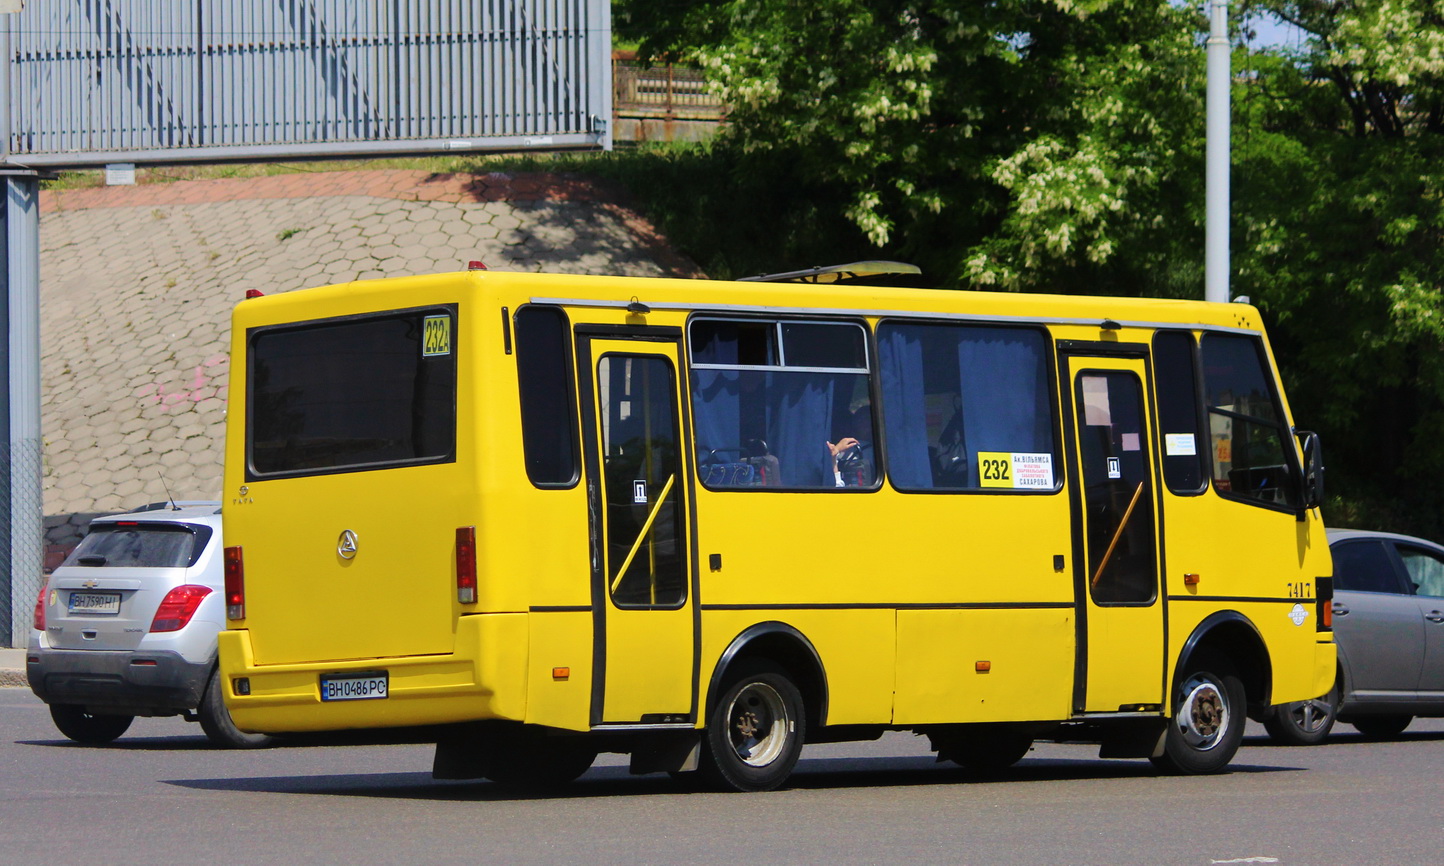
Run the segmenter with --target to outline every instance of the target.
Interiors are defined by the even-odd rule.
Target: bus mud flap
[[[1110,725],[1102,737],[1099,758],[1144,758],[1162,755],[1168,720],[1160,717],[1116,722]]]

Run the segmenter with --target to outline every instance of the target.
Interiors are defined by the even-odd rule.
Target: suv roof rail
[[[794,271],[743,277],[738,281],[779,282],[795,282],[821,284],[860,280],[868,277],[882,275],[921,275],[921,270],[917,266],[906,263],[882,260],[869,260],[837,265],[816,267]]]

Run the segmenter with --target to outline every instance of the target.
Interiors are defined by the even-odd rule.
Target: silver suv
[[[219,747],[246,748],[268,745],[269,737],[238,730],[224,705],[217,669],[217,633],[224,625],[225,612],[220,504],[216,502],[167,502],[93,520],[86,536],[49,578],[38,599],[27,654],[27,675],[32,690],[49,705],[53,720],[63,735],[82,743],[107,744],[123,734],[136,716],[181,716],[199,722],[207,737]]]

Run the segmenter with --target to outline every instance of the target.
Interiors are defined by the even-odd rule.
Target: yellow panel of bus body
[[[895,663],[893,610],[851,610],[796,610],[761,613],[755,611],[703,610],[702,623],[701,707],[707,707],[710,696],[705,692],[719,659],[734,639],[749,627],[760,622],[782,623],[799,631],[818,653],[825,673],[828,698],[827,725],[888,723],[891,718]],[[808,726],[816,726],[819,720],[809,719]]]
[[[324,664],[258,665],[252,649],[248,630],[226,630],[219,635],[220,670],[227,678],[225,700],[234,720],[243,730],[275,733],[421,725],[492,719],[522,720],[525,715],[528,617],[524,614],[467,616],[457,621],[456,653],[382,660],[370,659]],[[386,699],[323,702],[318,691],[321,674],[370,673],[385,670],[390,684]],[[233,685],[237,676],[249,679],[250,695],[235,695]]]
[[[899,610],[898,615],[897,697],[893,723],[903,725],[957,722],[990,722],[1067,719],[1071,714],[1075,629],[1074,612],[1070,609],[1034,610]]]
[[[530,613],[530,658],[525,721],[529,723],[580,731],[589,730],[593,661],[591,611],[549,611]]]

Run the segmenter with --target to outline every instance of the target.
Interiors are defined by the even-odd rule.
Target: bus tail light
[[[242,549],[239,545],[224,548],[224,587],[227,619],[238,620],[245,618],[244,570]]]
[[[188,625],[203,599],[211,593],[210,587],[198,585],[181,585],[170,590],[160,604],[154,616],[150,629],[152,633],[177,631]]]
[[[1324,632],[1332,631],[1333,600],[1334,590],[1332,577],[1317,578],[1316,582],[1317,614],[1316,619],[1318,631]]]
[[[456,568],[457,596],[460,604],[474,604],[477,599],[476,544],[476,531],[474,526],[456,528]]]
[[[33,627],[35,630],[43,632],[46,628],[46,620],[45,607],[48,585],[43,583],[40,590],[34,610]]]

